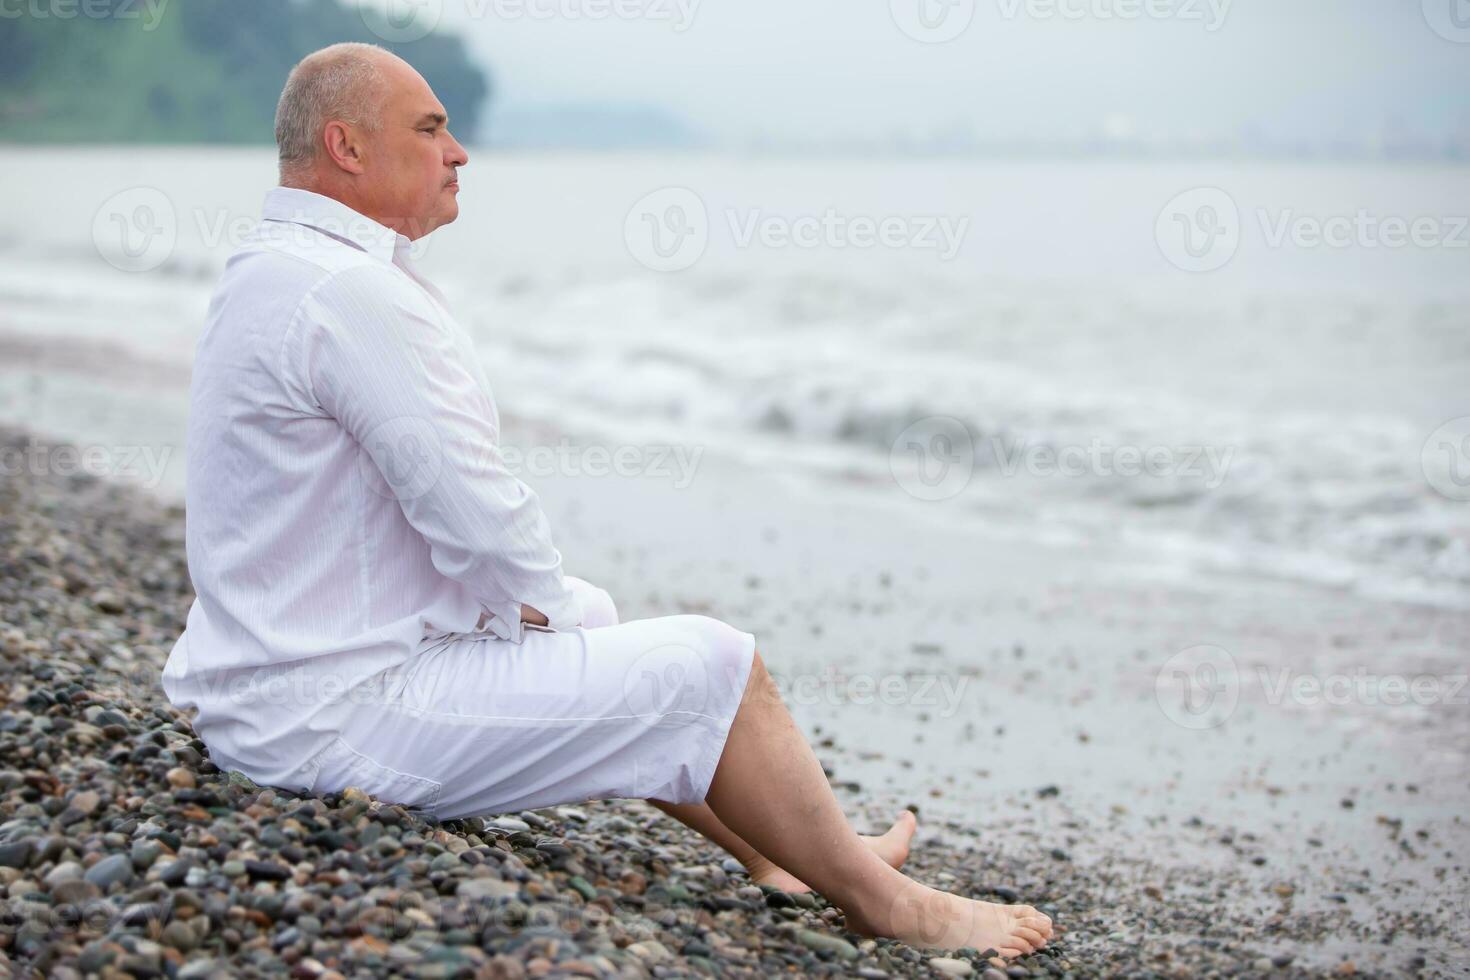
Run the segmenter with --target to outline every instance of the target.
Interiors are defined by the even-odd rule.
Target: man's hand
[[[548,619],[543,613],[525,604],[521,604],[521,622],[543,627],[548,626]]]

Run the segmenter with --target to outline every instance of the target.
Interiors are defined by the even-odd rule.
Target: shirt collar
[[[267,193],[262,210],[262,220],[294,223],[313,228],[354,245],[376,258],[391,264],[397,252],[407,253],[412,244],[406,237],[362,214],[333,198],[299,188],[276,187]]]

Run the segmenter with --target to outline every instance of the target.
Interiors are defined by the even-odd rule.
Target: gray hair
[[[279,167],[282,180],[302,174],[319,151],[322,131],[329,121],[338,120],[373,131],[380,125],[381,89],[385,81],[379,60],[392,54],[381,46],[355,42],[344,42],[325,47],[304,57],[290,72],[278,104],[275,119],[275,136],[279,151]]]

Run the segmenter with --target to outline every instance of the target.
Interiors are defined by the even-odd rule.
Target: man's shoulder
[[[385,279],[392,279],[382,264],[361,250],[312,227],[289,222],[263,221],[232,256],[231,265],[237,273],[255,279],[274,277],[281,286],[297,283],[309,288],[345,273],[362,270],[354,279],[372,279],[375,271]]]

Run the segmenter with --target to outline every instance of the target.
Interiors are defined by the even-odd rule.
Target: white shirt
[[[278,187],[267,195],[261,221],[229,261],[211,303],[193,366],[187,439],[186,550],[196,598],[163,672],[163,690],[177,708],[198,708],[194,726],[222,769],[245,763],[266,782],[287,777],[324,745],[351,704],[345,690],[412,656],[424,641],[453,633],[487,632],[519,644],[522,602],[544,613],[553,631],[577,627],[582,616],[536,494],[506,469],[499,454],[499,413],[470,339],[448,311],[442,295],[412,268],[408,239],[323,195]]]

